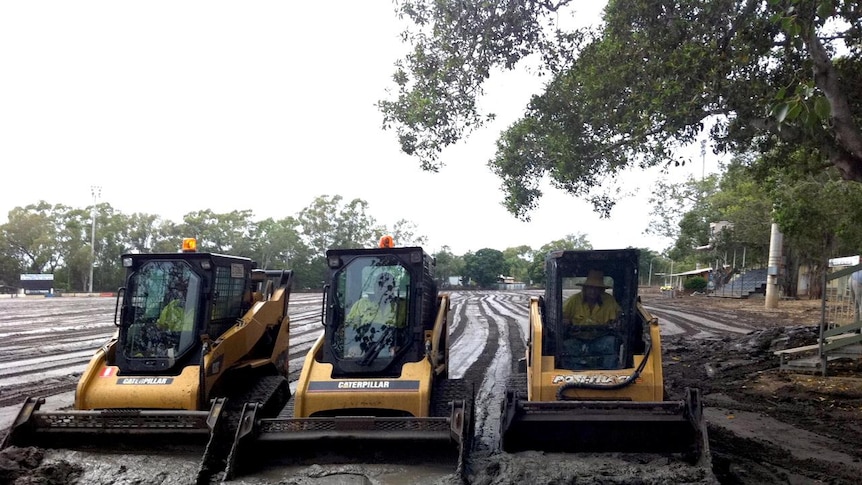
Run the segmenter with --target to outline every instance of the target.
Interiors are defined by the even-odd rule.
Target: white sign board
[[[51,274],[20,274],[20,281],[53,281],[55,275]]]
[[[860,264],[860,258],[859,254],[854,256],[842,257],[829,259],[828,263],[829,267],[846,266],[854,266]]]

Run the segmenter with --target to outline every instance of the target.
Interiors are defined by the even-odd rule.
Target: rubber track
[[[287,379],[281,376],[265,376],[257,380],[250,388],[234,393],[233,397],[228,397],[226,405],[210,449],[206,450],[204,460],[198,473],[197,484],[221,483],[228,453],[232,446],[244,405],[249,402],[257,402],[262,404],[260,417],[271,417],[278,414],[289,398],[289,388]]]

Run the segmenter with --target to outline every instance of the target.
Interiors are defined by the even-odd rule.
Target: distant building
[[[708,281],[710,280],[710,273],[714,270],[711,268],[702,268],[688,271],[670,274],[666,275],[670,278],[670,285],[665,285],[675,290],[681,290],[684,288],[685,280],[692,277],[698,276],[703,278]]]
[[[708,250],[714,248],[721,233],[725,230],[733,228],[733,223],[726,221],[719,221],[717,222],[711,222],[709,226],[709,241],[707,245],[695,247],[695,249],[699,251]]]
[[[526,288],[526,284],[522,282],[517,282],[514,277],[500,275],[498,278],[497,290],[522,290]]]

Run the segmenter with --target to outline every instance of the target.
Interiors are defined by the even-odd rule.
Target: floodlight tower
[[[93,293],[93,282],[94,268],[95,254],[94,250],[95,246],[96,208],[97,202],[100,196],[101,190],[101,186],[91,186],[91,194],[93,198],[93,205],[91,209],[92,226],[91,233],[91,252],[89,278],[89,293]]]

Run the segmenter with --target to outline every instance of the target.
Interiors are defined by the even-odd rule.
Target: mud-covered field
[[[730,300],[702,297],[665,298],[644,292],[644,303],[661,321],[667,390],[671,400],[680,398],[685,387],[699,387],[703,392],[712,456],[712,470],[705,471],[668,456],[649,454],[549,454],[532,451],[511,454],[497,451],[500,411],[506,381],[524,352],[529,292],[456,292],[452,294],[451,376],[471,379],[476,389],[476,441],[466,469],[466,481],[471,484],[548,483],[836,483],[858,483],[862,470],[862,376],[855,362],[830,364],[834,377],[779,372],[774,350],[813,342],[820,317],[820,301],[782,301],[777,309],[764,309],[763,300]],[[10,425],[24,396],[46,397],[45,410],[71,407],[76,381],[92,353],[113,331],[113,298],[53,299],[0,299],[0,429]],[[146,455],[129,455],[116,448],[112,453],[11,447],[0,453],[0,484],[189,484],[197,466],[195,454],[167,453],[160,449]],[[381,483],[459,483],[455,475],[430,464],[415,467],[412,461],[393,463],[381,460],[308,463],[301,466],[270,467],[246,474],[228,483]],[[291,298],[291,380],[297,380],[304,355],[320,331],[320,295],[295,293]],[[402,454],[422,458],[421,450],[407,449]]]

